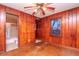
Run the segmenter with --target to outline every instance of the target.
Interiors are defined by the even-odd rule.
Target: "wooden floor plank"
[[[1,53],[0,56],[79,56],[79,51],[77,50],[73,50],[66,48],[59,47],[51,45],[48,45],[42,44],[40,45],[36,46],[38,45],[34,46],[23,47],[18,49],[8,52]]]

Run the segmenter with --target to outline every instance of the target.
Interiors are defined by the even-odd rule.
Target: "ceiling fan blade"
[[[23,7],[26,8],[34,8],[36,6],[29,6],[27,7]]]
[[[33,12],[32,15],[35,15],[35,12]]]
[[[41,8],[40,8],[42,12],[43,15],[45,15],[45,11]]]
[[[54,10],[56,8],[50,7],[46,7],[47,9]]]
[[[54,3],[52,3],[47,3],[47,5],[50,5]]]

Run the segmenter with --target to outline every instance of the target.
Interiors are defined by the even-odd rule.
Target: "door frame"
[[[5,37],[5,50],[4,50],[6,53],[6,26],[7,14],[10,14],[18,17],[17,23],[18,33],[18,49],[19,47],[19,15],[14,14],[9,12],[5,12],[5,19],[6,17],[5,22],[5,26],[4,24],[5,31],[4,29]]]

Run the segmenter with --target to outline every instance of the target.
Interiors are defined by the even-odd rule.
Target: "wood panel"
[[[76,14],[76,9],[72,10],[70,10],[64,13],[63,17],[64,17],[63,21],[62,22],[64,21],[65,22],[61,25],[65,25],[61,27],[64,28],[63,31],[63,33],[64,31],[63,36],[62,40],[63,38],[62,43],[62,44],[68,46],[76,47],[76,42],[75,44],[76,40],[76,18],[77,12]],[[69,42],[70,42],[70,43],[69,44]]]
[[[20,47],[24,46],[26,43],[25,39],[26,39],[25,35],[26,31],[26,20],[24,18],[24,14],[22,13],[20,13],[20,17],[19,24],[19,40],[20,42],[19,43]]]
[[[78,21],[79,23],[78,19],[79,19],[78,15],[79,17],[79,7],[75,8],[65,11],[58,13],[52,15],[41,19],[41,20],[40,24],[41,23],[40,27],[41,25],[40,30],[41,28],[40,32],[43,34],[39,36],[42,38],[40,39],[42,39],[46,42],[47,41],[52,44],[57,44],[63,46],[73,47],[76,48],[76,46],[79,47],[79,42],[78,33],[79,29],[78,31],[79,26]],[[57,18],[61,18],[62,22],[61,20],[61,36],[59,37],[55,37],[51,35],[50,34],[50,29],[51,31],[50,25],[51,19],[56,19]]]
[[[68,30],[69,34],[68,32],[69,41],[68,39],[69,43],[69,46],[72,46],[72,39],[73,33],[72,35],[73,27],[73,22],[72,24],[73,19],[73,15],[71,14],[73,14],[72,10],[69,10],[69,14],[68,12],[69,16],[68,23]]]
[[[77,9],[75,9],[71,12],[73,12],[72,17],[73,18],[72,21],[72,47],[76,47],[76,43],[77,35]]]
[[[20,34],[20,43],[21,45],[19,46],[25,46],[23,45],[34,43],[35,39],[35,18],[32,16],[25,14],[21,13],[20,15],[20,19],[19,23],[20,27],[19,26],[21,36]]]
[[[76,43],[76,47],[79,48],[79,8],[77,8],[77,38]]]
[[[4,34],[5,28],[5,18],[6,20],[5,13],[5,7],[1,6],[0,7],[0,51],[5,50],[5,32]]]

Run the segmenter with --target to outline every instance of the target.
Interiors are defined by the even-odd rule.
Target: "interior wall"
[[[0,51],[5,50],[5,32],[4,34],[5,28],[5,17],[6,19],[5,14],[5,7],[0,6]]]
[[[40,22],[40,28],[39,33],[40,31],[39,35],[40,33],[39,37],[42,39],[43,39],[44,42],[47,42],[53,44],[57,44],[58,45],[70,47],[79,48],[79,7],[78,7],[76,8],[75,8],[65,11],[54,14],[47,17],[41,19]],[[56,18],[61,18],[61,36],[60,37],[56,37],[50,34],[51,27],[50,26],[51,19],[58,19]]]
[[[5,28],[6,14],[7,13],[13,14],[18,16],[19,17],[18,22],[18,31],[19,37],[18,35],[19,41],[19,47],[22,47],[28,45],[32,43],[34,43],[35,39],[35,17],[30,15],[17,10],[12,8],[1,5],[0,6],[0,35],[1,33],[0,38],[0,51],[5,51],[6,50],[5,45],[6,47],[5,43],[6,39],[5,37],[6,37],[5,33],[6,34]]]

